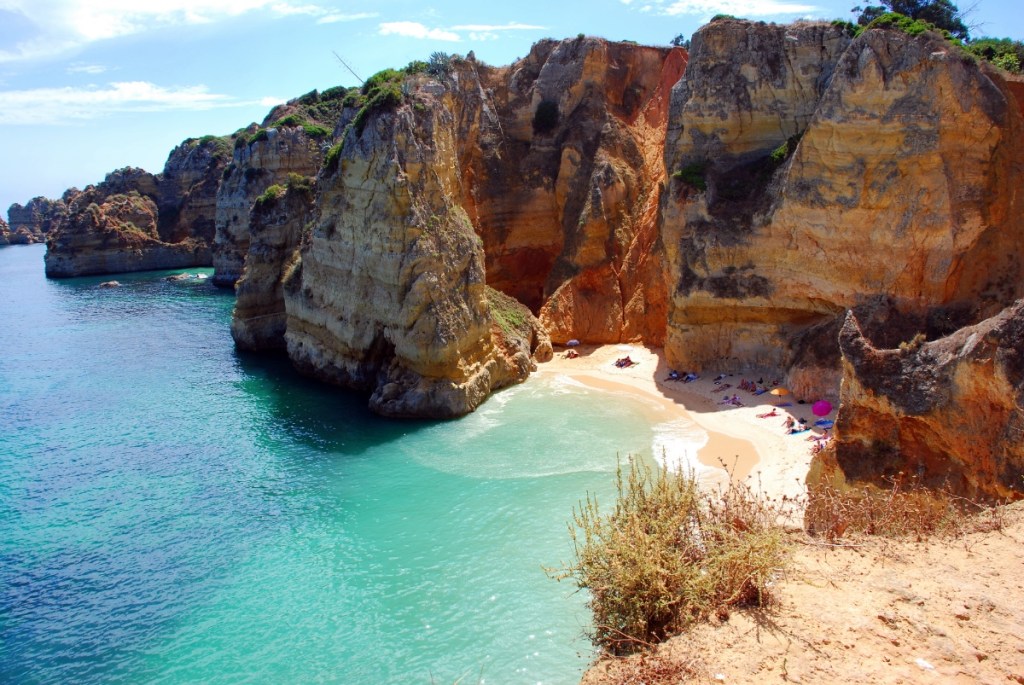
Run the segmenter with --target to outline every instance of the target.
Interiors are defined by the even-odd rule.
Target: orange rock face
[[[578,338],[593,342],[641,340],[660,345],[664,338],[666,303],[664,265],[658,245],[658,209],[664,173],[662,153],[670,90],[687,66],[683,49],[661,49],[588,39],[539,42],[528,57],[506,68],[494,69],[468,61],[458,68],[454,105],[459,111],[459,160],[464,171],[463,204],[484,243],[488,284],[528,305],[538,315],[556,343]]]
[[[835,453],[821,458],[835,461],[821,470],[846,481],[865,481],[885,486],[884,478],[913,477],[932,487],[949,487],[955,493],[973,498],[1024,498],[1024,299],[991,318],[933,342],[917,342],[894,349],[878,349],[865,338],[852,314],[848,318],[840,336],[843,355],[842,401],[836,424]]]
[[[1022,121],[1018,105],[1001,73],[966,58],[938,37],[871,30],[852,40],[830,25],[762,26],[729,20],[710,23],[693,38],[690,68],[676,90],[665,158],[677,173],[663,215],[663,234],[673,286],[665,354],[680,368],[740,369],[752,365],[781,368],[805,398],[829,394],[839,378],[837,333],[846,310],[853,308],[865,316],[884,300],[896,314],[923,322],[922,331],[932,338],[994,314],[1022,294],[1023,197],[1016,189],[1021,170]]]

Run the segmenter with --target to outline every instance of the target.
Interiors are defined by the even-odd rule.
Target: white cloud
[[[496,40],[500,37],[497,33],[489,32],[477,32],[473,31],[468,34],[471,41],[478,42],[482,42],[492,40]]]
[[[97,75],[108,71],[107,67],[102,65],[75,63],[67,68],[67,73],[72,74],[85,73],[83,74]]]
[[[0,0],[0,9],[19,15],[33,29],[31,37],[18,43],[12,50],[0,51],[0,63],[9,62],[59,54],[88,43],[174,26],[206,24],[229,20],[251,12],[262,11],[276,17],[304,16],[317,17],[322,23],[368,18],[376,14],[342,14],[332,9],[315,4],[280,0],[134,0]]]
[[[143,81],[112,82],[104,86],[42,88],[27,90],[0,91],[0,125],[18,125],[63,124],[93,119],[124,112],[154,112],[183,109],[196,110],[247,105],[252,103],[239,101],[227,95],[212,93],[205,86],[165,87]],[[266,98],[275,104],[281,101],[276,98]]]
[[[692,15],[707,17],[717,14],[730,14],[741,17],[754,17],[788,15],[799,15],[821,11],[821,8],[815,5],[782,0],[656,0],[639,7],[640,11],[648,12],[653,11],[667,16]],[[625,4],[630,4],[632,0],[620,0]]]
[[[456,33],[450,30],[435,28],[429,28],[419,22],[402,21],[398,22],[388,22],[379,24],[379,31],[381,35],[393,35],[421,39],[429,39],[456,42],[461,41],[461,37]]]
[[[359,13],[353,14],[333,13],[324,15],[317,20],[317,24],[324,24],[354,21],[379,17],[378,13]]]

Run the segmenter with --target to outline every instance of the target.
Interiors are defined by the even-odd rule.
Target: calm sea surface
[[[546,577],[541,567],[571,558],[565,521],[588,490],[611,502],[616,454],[649,452],[657,438],[640,405],[558,379],[535,380],[500,393],[463,420],[442,423],[386,421],[367,413],[365,399],[296,377],[284,361],[235,353],[228,330],[233,298],[198,279],[168,283],[163,272],[116,276],[122,288],[96,287],[111,277],[48,281],[43,277],[43,246],[0,248],[0,683],[455,683],[575,683],[591,657],[583,595]]]

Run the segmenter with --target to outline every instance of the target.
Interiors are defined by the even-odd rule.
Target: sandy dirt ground
[[[918,542],[866,537],[830,545],[792,528],[793,564],[777,582],[775,603],[770,609],[733,611],[727,618],[703,625],[660,646],[659,654],[693,664],[693,677],[679,682],[724,683],[1024,683],[1024,506],[1023,502],[1002,509],[998,527]],[[787,436],[783,422],[789,416],[814,422],[810,398],[758,396],[737,389],[741,376],[726,376],[730,389],[714,384],[714,370],[691,383],[667,380],[670,370],[659,350],[635,346],[579,347],[580,357],[567,360],[559,349],[553,361],[539,365],[539,374],[566,374],[579,382],[611,392],[630,392],[651,402],[653,421],[675,414],[692,420],[709,434],[709,442],[696,455],[703,465],[720,468],[723,459],[735,474],[768,496],[803,498],[812,445],[807,436],[824,434],[822,429]],[[587,672],[584,685],[647,682],[616,676],[606,661]],[[723,396],[736,393],[744,407],[719,404]],[[637,365],[617,369],[613,361],[628,354]],[[778,404],[776,417],[757,418]]]
[[[694,665],[695,675],[677,682],[722,683],[968,683],[1003,684],[1024,682],[1024,501],[1002,509],[1000,529],[971,532],[961,537],[909,542],[866,537],[835,548],[807,538],[797,541],[791,570],[777,583],[778,600],[772,609],[735,611],[726,620],[698,626],[685,636],[673,638],[660,647],[660,654]],[[640,682],[612,676],[607,661],[588,672],[583,681],[587,685]]]
[[[659,416],[652,416],[653,422],[674,415],[690,419],[707,432],[709,439],[696,455],[703,465],[718,471],[717,484],[724,484],[729,478],[727,470],[767,496],[798,498],[805,494],[804,481],[811,461],[813,442],[808,438],[824,436],[824,430],[817,427],[800,434],[788,435],[784,424],[788,417],[807,419],[809,426],[817,419],[811,412],[811,403],[818,398],[779,397],[766,393],[759,396],[739,389],[741,375],[727,376],[716,385],[717,372],[704,372],[698,380],[687,383],[668,379],[670,370],[660,350],[633,345],[578,346],[579,358],[565,358],[566,349],[558,349],[552,361],[538,365],[538,374],[565,374],[583,384],[613,392],[631,392],[654,403]],[[636,363],[628,368],[617,368],[614,361],[627,355]],[[720,404],[725,395],[736,395],[743,406]],[[765,380],[769,387],[772,379],[752,371],[747,380]],[[776,416],[763,418],[757,415],[774,411]],[[834,413],[822,418],[834,419]]]

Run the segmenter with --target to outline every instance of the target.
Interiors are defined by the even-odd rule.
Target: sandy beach
[[[800,434],[788,435],[784,424],[788,417],[803,418],[812,426],[817,417],[812,414],[811,404],[816,398],[777,397],[767,393],[758,396],[738,388],[742,375],[727,376],[720,382],[732,386],[715,385],[716,370],[709,370],[692,382],[668,380],[670,370],[660,349],[623,345],[577,346],[578,358],[566,359],[564,348],[557,348],[553,361],[538,365],[538,374],[565,375],[582,384],[610,392],[624,392],[645,401],[651,412],[652,425],[669,423],[674,419],[690,420],[707,434],[707,442],[696,450],[697,471],[702,483],[713,486],[727,483],[730,470],[734,478],[741,479],[768,497],[800,497],[805,494],[805,479],[811,459],[813,443],[808,437],[823,435],[823,429],[816,427]],[[636,363],[628,368],[617,368],[614,361],[627,355]],[[743,406],[719,404],[724,395],[739,397]],[[763,418],[757,417],[774,409],[778,416]],[[834,411],[824,418],[835,419]],[[672,468],[681,465],[668,460]],[[760,377],[752,372],[755,381]]]

